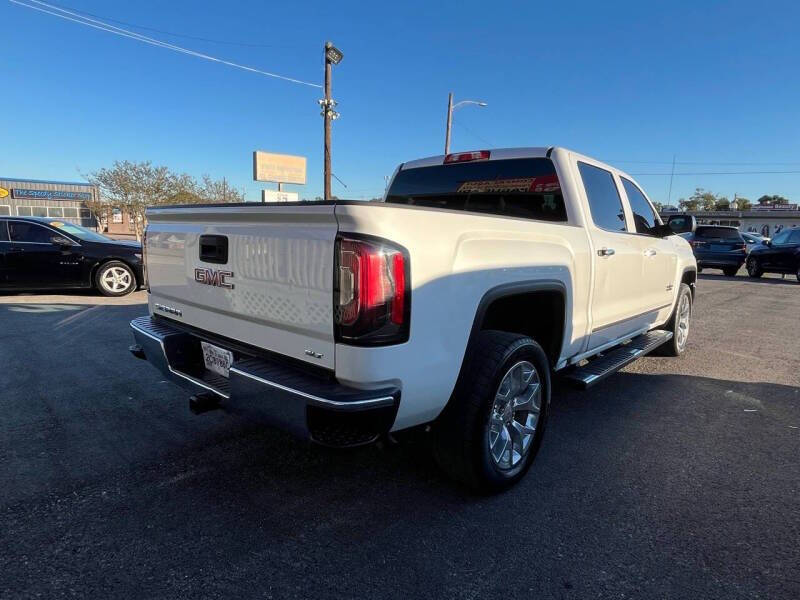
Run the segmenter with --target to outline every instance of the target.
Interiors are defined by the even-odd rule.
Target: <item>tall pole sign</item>
[[[331,97],[331,77],[332,65],[339,64],[343,57],[343,53],[328,41],[324,45],[325,67],[324,88],[325,98],[319,101],[321,108],[321,114],[324,119],[324,200],[331,200],[331,122],[339,117],[339,113],[334,110],[337,104]]]

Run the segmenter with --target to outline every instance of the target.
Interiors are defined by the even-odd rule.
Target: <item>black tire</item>
[[[702,273],[703,269],[703,268],[698,266],[697,271],[698,274]]]
[[[754,278],[760,278],[763,274],[763,270],[757,258],[751,256],[747,258],[746,267],[749,277]]]
[[[690,329],[692,310],[693,310],[691,288],[685,283],[681,283],[673,312],[669,322],[662,328],[673,333],[672,338],[657,349],[657,354],[664,356],[669,356],[678,357],[684,353],[686,346],[686,338],[680,338],[678,334],[679,322],[678,314],[682,305],[681,303],[684,296],[688,297],[688,304],[689,318],[685,332],[687,337]]]
[[[725,268],[724,267],[723,272],[725,276],[732,277],[736,276],[737,273],[739,269],[739,267],[728,267],[730,268]]]
[[[543,349],[532,338],[512,333],[488,330],[482,331],[468,350],[459,380],[449,403],[434,425],[432,438],[434,457],[441,468],[451,477],[482,493],[496,493],[511,487],[523,477],[532,463],[539,449],[547,420],[551,390],[549,361]],[[538,395],[540,409],[532,436],[521,458],[507,469],[500,468],[490,454],[490,417],[501,382],[520,362],[533,364],[540,384]],[[513,461],[513,444],[509,462]]]
[[[137,282],[135,274],[128,265],[120,261],[109,261],[99,266],[96,271],[94,281],[96,289],[104,296],[113,297],[119,297],[124,296],[134,291],[137,287]],[[111,276],[116,276],[112,284],[109,280]]]
[[[796,277],[799,283],[800,283],[800,266],[798,266],[796,273]]]

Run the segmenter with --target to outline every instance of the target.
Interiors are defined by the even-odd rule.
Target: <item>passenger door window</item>
[[[11,242],[27,243],[50,244],[53,232],[44,227],[34,223],[19,221],[9,221],[9,233]]]
[[[588,199],[593,222],[598,227],[609,231],[622,232],[627,231],[623,206],[618,190],[611,172],[582,162],[578,162],[578,167]]]
[[[634,183],[623,177],[622,176],[621,180],[627,196],[633,215],[636,232],[642,234],[653,235],[652,229],[660,222],[654,211],[644,195],[641,191]]]
[[[789,238],[789,243],[792,244],[800,244],[800,229],[793,229]]]
[[[6,221],[0,221],[0,242],[5,242],[9,241],[8,232]]]

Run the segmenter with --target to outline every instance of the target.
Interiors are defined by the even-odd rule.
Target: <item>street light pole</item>
[[[453,93],[451,92],[448,96],[448,103],[446,125],[445,154],[449,154],[451,133],[452,118],[453,102]]]
[[[453,93],[449,93],[448,98],[448,104],[446,124],[445,154],[449,154],[450,152],[451,129],[452,125],[452,113],[459,107],[466,104],[473,104],[482,107],[486,107],[487,103],[482,101],[468,100],[460,101],[454,105],[453,102]]]

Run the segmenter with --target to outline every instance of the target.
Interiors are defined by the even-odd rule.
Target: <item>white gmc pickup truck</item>
[[[426,425],[437,461],[451,476],[483,491],[499,491],[525,475],[540,445],[548,415],[553,373],[585,388],[656,348],[674,356],[685,351],[698,269],[689,244],[676,233],[692,230],[695,221],[682,215],[665,226],[634,179],[615,168],[560,147],[490,150],[436,156],[404,163],[395,172],[383,202],[351,201],[158,207],[149,210],[144,250],[149,290],[149,314],[132,321],[134,356],[147,359],[169,379],[191,391],[191,405],[197,412],[214,408],[249,415],[321,444],[346,447],[368,443],[388,433]]]

